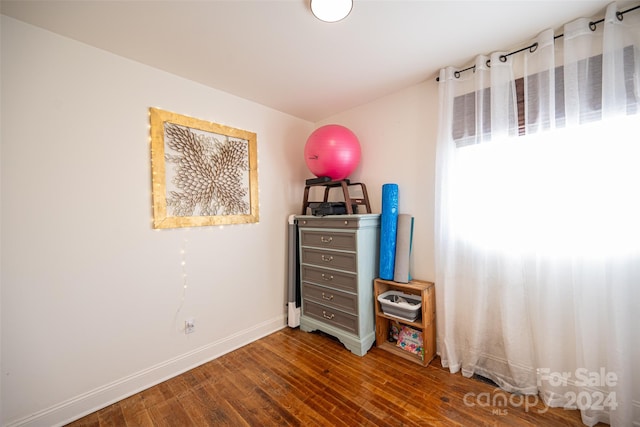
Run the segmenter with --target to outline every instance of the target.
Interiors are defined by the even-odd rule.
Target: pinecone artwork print
[[[168,215],[183,217],[190,216],[243,215],[249,214],[248,179],[249,164],[248,141],[178,125],[170,122],[164,122],[167,174],[166,203]]]
[[[151,107],[149,111],[153,210],[153,228],[168,228],[257,223],[259,218],[257,155],[257,133],[219,124]]]

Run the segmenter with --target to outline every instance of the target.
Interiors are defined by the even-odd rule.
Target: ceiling
[[[1,0],[0,7],[3,14],[96,47],[313,122],[435,77],[439,68],[449,65],[464,66],[477,54],[517,48],[546,28],[559,29],[562,24],[581,16],[590,17],[601,14],[609,0],[498,1],[418,0],[355,0],[351,15],[337,23],[322,23],[311,14],[309,0],[130,0],[126,1],[80,0]]]

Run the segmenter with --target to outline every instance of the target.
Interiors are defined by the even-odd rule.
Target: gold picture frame
[[[157,229],[231,224],[254,223],[259,222],[257,167],[257,137],[255,133],[226,126],[150,107],[149,111],[150,121],[153,211],[153,228]]]

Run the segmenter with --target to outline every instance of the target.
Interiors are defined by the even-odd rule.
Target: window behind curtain
[[[453,118],[452,134],[458,148],[477,143],[491,140],[491,127],[490,106],[491,88],[486,88],[479,92],[473,92],[462,95],[455,98],[453,107],[454,111]],[[581,103],[580,122],[585,123],[601,120],[602,106],[602,55],[596,55],[578,62],[578,78],[582,80],[590,79],[592,83],[588,88],[586,103]],[[635,70],[634,57],[639,54],[632,46],[627,46],[623,53],[625,85],[627,100],[627,115],[636,114],[640,90],[636,85],[634,77],[640,70]],[[555,127],[565,127],[564,66],[555,67]],[[514,81],[517,101],[518,123],[518,135],[526,135],[525,114],[525,78],[519,78]],[[529,91],[537,89],[541,75],[543,81],[549,81],[540,72],[528,77]],[[476,126],[476,103],[478,98],[482,104],[483,117],[482,115],[480,126]],[[533,108],[526,112],[529,116],[529,122],[538,122],[537,117],[540,112]],[[547,118],[546,126],[544,120],[539,124],[544,128],[550,128]],[[484,130],[484,135],[476,135],[477,127]]]

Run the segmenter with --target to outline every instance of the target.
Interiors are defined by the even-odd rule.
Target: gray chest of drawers
[[[318,330],[322,331],[337,338],[353,353],[363,357],[375,341],[375,330],[373,288],[373,280],[377,277],[380,221],[380,214],[354,214],[319,217],[304,215],[296,217],[298,223],[302,306],[300,322],[300,329],[307,332]]]

